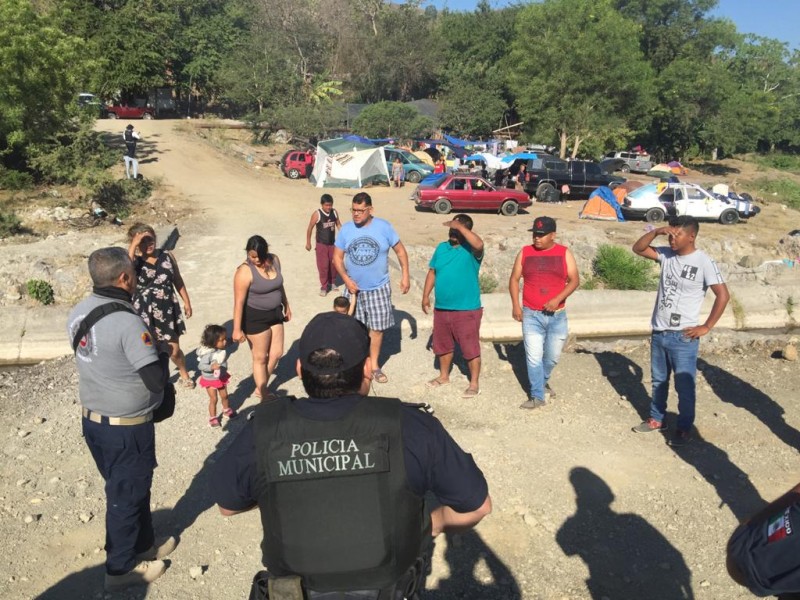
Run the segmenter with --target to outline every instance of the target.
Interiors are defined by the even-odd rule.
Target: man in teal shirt
[[[480,299],[479,270],[483,256],[484,244],[482,239],[472,231],[473,223],[471,217],[461,213],[443,224],[449,229],[449,240],[438,245],[431,259],[422,297],[422,310],[426,315],[430,311],[430,291],[435,290],[434,322],[433,327],[433,351],[439,359],[440,375],[427,383],[431,387],[439,387],[450,383],[449,376],[456,342],[458,344],[470,370],[470,384],[463,394],[463,398],[472,398],[480,394],[479,379],[481,362],[479,334],[483,308]]]

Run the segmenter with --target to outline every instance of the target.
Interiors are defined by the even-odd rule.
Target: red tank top
[[[538,250],[532,245],[524,246],[522,255],[523,291],[523,305],[529,309],[542,310],[545,303],[561,292],[565,288],[567,279],[567,269],[565,257],[567,247],[555,243],[551,248],[544,250]],[[564,308],[564,301],[559,305],[559,309]]]

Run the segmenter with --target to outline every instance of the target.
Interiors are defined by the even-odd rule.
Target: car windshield
[[[426,164],[421,159],[416,156],[412,154],[408,153],[409,154],[403,154],[403,157],[406,158],[409,163],[418,164]]]
[[[651,195],[656,194],[656,184],[648,184],[640,187],[628,193],[628,196],[632,199],[639,199]]]

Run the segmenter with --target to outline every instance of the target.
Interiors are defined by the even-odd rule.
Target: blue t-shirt
[[[435,308],[441,310],[475,310],[481,308],[479,278],[479,271],[483,255],[477,259],[468,245],[452,245],[447,241],[438,245],[429,263],[429,267],[435,271]]]
[[[413,407],[404,407],[402,411],[402,430],[406,476],[410,488],[419,497],[431,492],[440,502],[462,513],[477,510],[488,496],[488,486],[483,474],[470,455],[460,448],[436,418]],[[239,511],[254,507],[262,490],[263,478],[258,477],[255,443],[254,421],[249,421],[227,450],[214,465],[209,482],[213,501],[223,508]],[[361,395],[350,395],[332,399],[304,399],[294,402],[294,406],[302,416],[319,420],[331,420],[341,418],[362,400]]]
[[[335,242],[336,247],[343,250],[345,254],[345,266],[347,273],[356,283],[361,291],[371,291],[389,284],[388,257],[388,250],[400,242],[399,236],[393,227],[388,221],[373,217],[367,225],[358,228],[352,221],[343,225]]]

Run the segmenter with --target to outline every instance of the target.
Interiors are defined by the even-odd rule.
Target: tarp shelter
[[[377,145],[394,143],[394,138],[375,138],[377,139],[363,137],[354,134],[350,134],[342,137],[342,139],[349,141],[354,141],[370,145]]]
[[[318,142],[314,169],[309,179],[311,183],[317,187],[359,188],[364,186],[389,182],[389,175],[383,148],[358,142],[340,138]]]
[[[506,166],[513,164],[517,160],[534,160],[538,158],[537,154],[528,152],[523,152],[519,153],[502,156],[500,159],[501,163]]]
[[[459,147],[471,147],[477,145],[481,145],[485,146],[487,142],[479,142],[459,139],[448,135],[444,133],[444,139],[451,145]]]
[[[600,186],[592,193],[579,214],[579,218],[586,219],[618,221],[624,221],[620,206],[612,190],[606,186]]]

